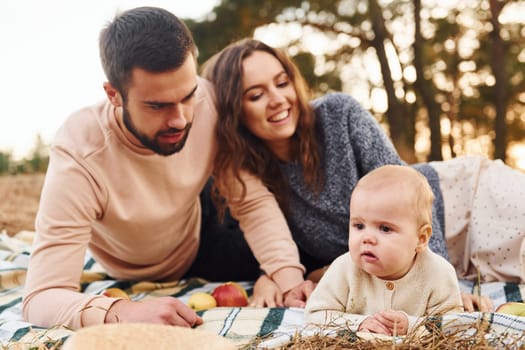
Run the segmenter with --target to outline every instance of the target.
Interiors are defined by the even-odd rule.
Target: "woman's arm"
[[[241,193],[225,193],[232,216],[237,219],[248,243],[260,265],[261,270],[268,274],[278,286],[283,294],[304,282],[304,268],[300,261],[298,249],[293,239],[285,218],[274,196],[263,184],[259,179],[245,172],[241,174],[246,185],[246,195],[243,200],[239,200]]]

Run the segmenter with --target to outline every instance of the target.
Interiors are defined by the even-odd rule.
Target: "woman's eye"
[[[387,233],[391,231],[391,230],[388,226],[382,225],[380,225],[380,231],[385,232]]]
[[[261,93],[257,94],[251,95],[249,97],[249,100],[253,102],[254,101],[255,101],[259,100],[262,95]]]
[[[286,81],[282,81],[277,83],[276,86],[281,88],[286,87],[289,85],[289,81],[287,79]]]

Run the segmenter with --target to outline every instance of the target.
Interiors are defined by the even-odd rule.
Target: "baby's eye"
[[[387,233],[391,231],[391,228],[385,225],[380,225],[379,230],[380,228],[380,231]]]
[[[364,229],[364,224],[360,223],[355,224],[353,225],[355,229],[360,230]]]

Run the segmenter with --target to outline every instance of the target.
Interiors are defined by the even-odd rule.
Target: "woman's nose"
[[[286,101],[286,99],[284,95],[281,92],[274,88],[270,92],[270,104],[272,107],[281,105],[282,104]]]

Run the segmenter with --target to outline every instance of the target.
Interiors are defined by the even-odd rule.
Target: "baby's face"
[[[393,280],[401,278],[409,271],[413,264],[419,239],[416,217],[408,200],[406,193],[400,193],[398,189],[393,188],[378,190],[357,188],[353,191],[350,209],[349,246],[350,253],[355,264],[365,271],[382,279]]]

